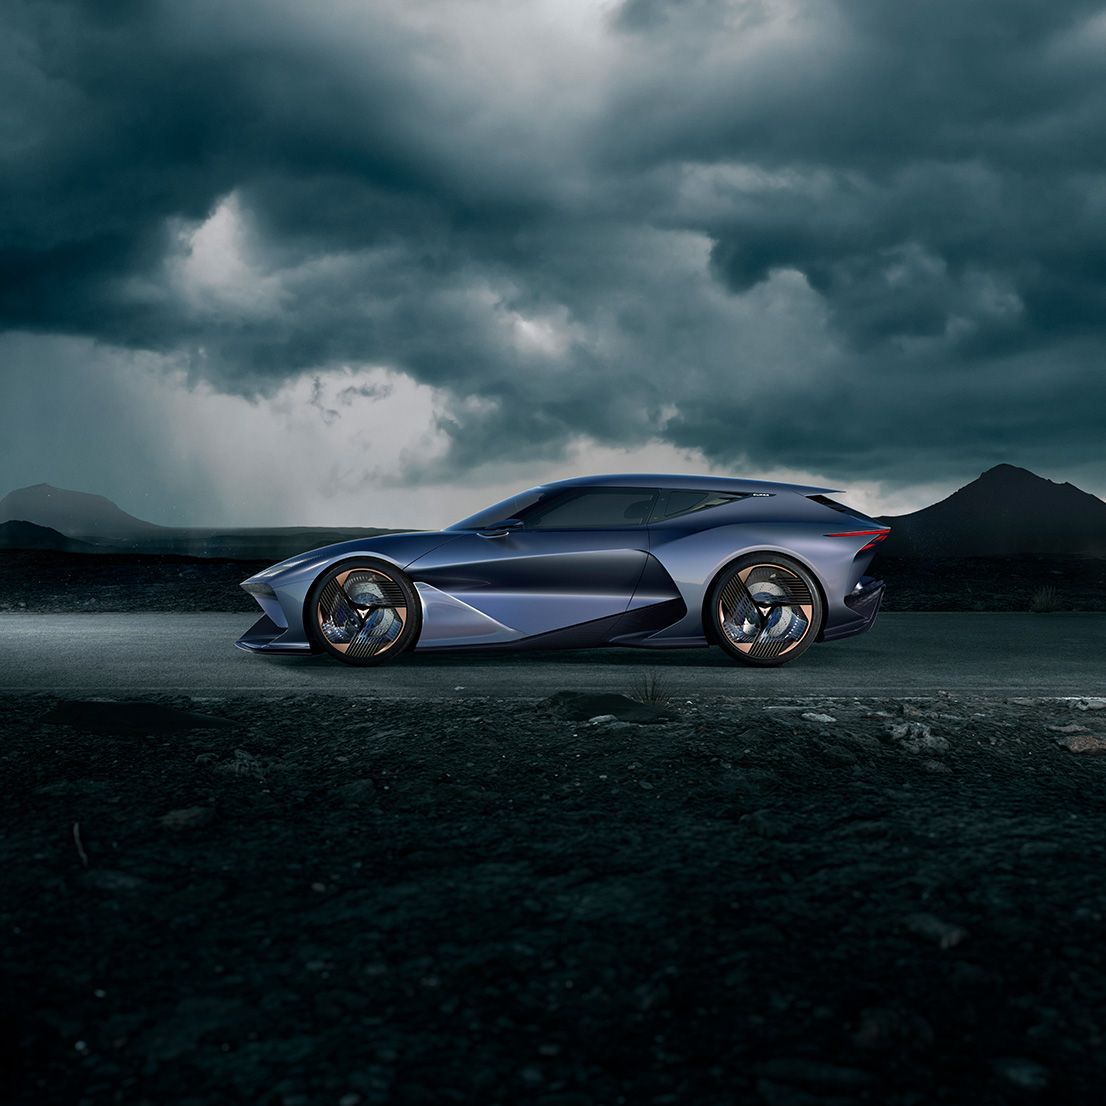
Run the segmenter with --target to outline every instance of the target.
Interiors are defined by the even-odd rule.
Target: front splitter
[[[237,648],[253,653],[262,653],[272,655],[309,655],[313,652],[309,643],[285,640],[287,628],[278,626],[269,616],[264,615],[234,644]]]

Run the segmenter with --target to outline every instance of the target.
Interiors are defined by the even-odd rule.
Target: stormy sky
[[[105,494],[159,523],[438,525],[519,486],[587,471],[710,471],[826,483],[869,510],[913,510],[1002,460],[1106,493],[1106,9],[1080,0],[537,0],[68,2],[6,0],[0,25],[0,490],[41,481]]]

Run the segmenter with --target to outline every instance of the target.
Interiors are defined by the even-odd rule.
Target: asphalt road
[[[128,696],[159,691],[202,696],[229,693],[328,693],[337,695],[542,697],[564,688],[629,692],[648,670],[657,670],[669,693],[692,696],[923,695],[941,690],[1012,695],[1106,695],[1106,615],[1086,614],[884,613],[870,634],[813,647],[793,665],[778,669],[758,670],[732,666],[719,650],[673,650],[613,649],[592,651],[411,655],[380,669],[350,669],[323,657],[281,658],[246,654],[232,644],[250,622],[250,615],[209,613],[137,614],[0,614],[0,692],[53,692],[68,696]]]

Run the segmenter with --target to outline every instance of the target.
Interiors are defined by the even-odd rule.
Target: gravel
[[[947,1103],[1098,1102],[1106,1067],[1105,887],[1106,758],[1071,755],[1047,726],[1069,724],[1071,705],[1053,700],[910,699],[909,704],[878,699],[698,700],[671,708],[663,724],[587,724],[563,704],[478,699],[421,702],[293,697],[155,700],[163,730],[38,698],[0,700],[0,767],[12,800],[0,807],[0,976],[9,1099],[34,1104],[366,1103],[591,1106],[622,1103]],[[920,756],[888,726],[925,727],[945,744]],[[1106,714],[1087,712],[1079,721],[1096,739],[1106,733]],[[834,726],[804,720],[804,713],[832,715]]]

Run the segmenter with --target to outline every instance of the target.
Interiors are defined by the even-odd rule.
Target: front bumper
[[[827,625],[821,637],[823,641],[838,640],[868,631],[874,625],[880,609],[885,590],[885,582],[869,576],[861,576],[855,587],[844,599],[844,604],[851,616],[838,620],[832,625]]]

